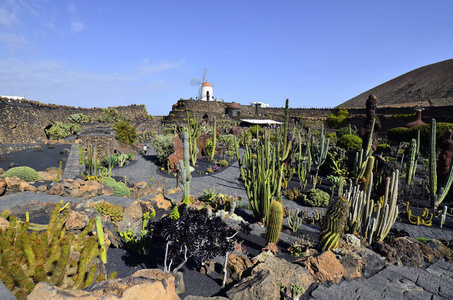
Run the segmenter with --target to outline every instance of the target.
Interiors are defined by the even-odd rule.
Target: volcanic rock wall
[[[4,98],[0,98],[0,144],[15,143],[23,143],[44,142],[47,140],[44,129],[48,126],[52,124],[51,121],[68,122],[68,117],[73,114],[80,113],[96,118],[100,116],[102,112],[102,108],[77,108],[69,106],[63,106],[51,104],[44,104],[36,101],[22,100],[15,100]],[[115,107],[118,111],[134,121],[146,120],[147,115],[146,110],[144,105],[131,105],[129,106],[123,106]]]

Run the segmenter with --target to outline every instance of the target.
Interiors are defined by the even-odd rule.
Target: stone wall
[[[44,129],[48,126],[52,124],[51,121],[68,122],[68,117],[73,114],[82,113],[86,115],[90,115],[94,119],[100,116],[102,112],[102,108],[85,108],[48,104],[44,104],[36,101],[22,100],[15,100],[4,98],[0,98],[0,144],[44,142],[47,140]],[[117,110],[135,122],[144,121],[147,119],[147,113],[144,105],[131,105],[129,106],[122,106],[116,107]]]

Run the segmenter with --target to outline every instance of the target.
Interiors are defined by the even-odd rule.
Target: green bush
[[[384,153],[391,152],[391,146],[389,144],[385,143],[380,143],[382,144],[378,144],[378,145],[375,152],[378,153]]]
[[[252,135],[253,138],[256,138],[257,134],[259,134],[260,129],[261,131],[261,126],[257,125],[254,126],[249,129],[249,131]]]
[[[102,112],[101,116],[97,118],[97,121],[103,123],[107,123],[123,121],[126,122],[130,121],[125,115],[118,112],[116,108],[105,108],[107,109],[103,109]]]
[[[48,129],[45,129],[46,134],[48,138],[49,139],[54,140],[58,140],[73,134],[77,134],[81,129],[80,125],[72,123],[71,123],[54,122],[52,126]]]
[[[173,139],[173,135],[157,135],[151,138],[151,144],[153,148],[156,152],[157,157],[157,161],[160,163],[166,163],[169,156],[174,152]]]
[[[110,177],[105,177],[102,179],[102,183],[107,185],[111,187],[115,190],[114,195],[115,196],[121,197],[126,196],[130,196],[130,191],[128,187],[122,182],[118,182],[114,179]]]
[[[336,146],[341,148],[349,150],[349,149],[360,150],[362,146],[362,139],[359,137],[355,135],[351,134],[346,134],[340,137],[336,144]]]
[[[29,182],[37,180],[41,178],[37,172],[33,169],[29,167],[25,166],[21,166],[19,167],[15,167],[8,170],[4,173],[3,173],[1,177],[4,178],[10,177],[17,176],[22,180]]]
[[[72,123],[89,123],[93,122],[93,120],[91,116],[83,114],[84,113],[76,113],[78,114],[73,114],[68,117],[68,120]]]
[[[119,121],[113,125],[113,129],[116,131],[115,138],[119,141],[128,144],[132,145],[134,143],[136,136],[136,130],[135,126],[133,126],[128,122],[123,121]]]
[[[342,108],[335,114],[330,114],[327,118],[327,125],[331,128],[339,128],[339,127],[343,121],[347,118],[349,114],[346,108]]]
[[[400,127],[389,129],[387,132],[387,137],[389,141],[395,144],[398,144],[402,141],[410,142],[412,138],[417,138],[417,131],[420,130],[420,151],[422,154],[426,154],[428,150],[429,145],[430,127],[430,123],[425,125],[418,126],[411,128]],[[453,129],[453,123],[438,122],[440,123],[436,123],[436,147],[440,148],[443,142],[444,136],[447,130]]]
[[[336,135],[338,139],[342,137],[343,135],[350,134],[357,135],[357,134],[353,128],[348,126],[347,127],[343,127],[339,129],[336,131]]]
[[[311,189],[304,195],[303,196],[303,203],[306,205],[313,207],[327,207],[329,203],[330,198],[329,194],[321,190],[317,189]]]

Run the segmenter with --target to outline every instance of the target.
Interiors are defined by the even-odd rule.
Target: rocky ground
[[[329,298],[350,299],[375,299],[379,298],[406,299],[416,298],[445,299],[453,298],[453,266],[443,258],[449,259],[448,255],[438,249],[444,249],[440,243],[424,246],[413,238],[421,237],[450,241],[453,237],[451,228],[426,227],[397,222],[394,227],[399,230],[406,230],[410,237],[398,238],[392,249],[384,246],[377,249],[365,248],[363,242],[352,237],[344,242],[340,250],[306,259],[295,258],[289,255],[288,248],[300,235],[316,243],[320,228],[312,225],[302,224],[297,233],[291,233],[286,226],[278,244],[280,253],[275,256],[260,255],[264,242],[265,229],[256,224],[251,224],[251,235],[239,234],[248,256],[235,255],[230,258],[228,284],[227,289],[220,289],[222,257],[209,264],[203,275],[200,270],[190,263],[182,270],[185,288],[178,296],[183,299],[202,299],[195,296],[221,296],[233,299],[280,299],[278,282],[282,282],[289,288],[289,284],[299,284],[308,290],[301,299],[325,299]],[[156,167],[152,162],[152,149],[147,156],[137,156],[135,164],[114,170],[115,176],[128,177],[131,182],[149,181],[150,177],[156,182],[162,182],[165,189],[164,196],[156,200],[150,190],[144,189],[135,191],[135,198],[161,205],[166,201],[179,202],[182,197],[181,192],[169,192],[176,187],[176,179],[160,176]],[[221,193],[242,197],[243,207],[236,209],[236,214],[247,220],[253,221],[251,212],[245,209],[249,204],[242,183],[238,180],[239,172],[237,162],[224,171],[192,179],[191,185],[191,195],[201,196],[205,189],[212,188]],[[119,271],[119,278],[127,278],[138,270],[152,268],[162,268],[162,253],[156,253],[142,258],[123,249],[109,248],[108,253],[107,273],[113,270]],[[87,202],[81,198],[71,197],[69,183],[52,196],[45,192],[39,193],[28,191],[19,193],[11,191],[6,195],[0,197],[0,211],[19,205],[24,205],[22,209],[30,209],[25,204],[32,200],[40,202],[56,202],[60,201]],[[132,207],[135,200],[104,195],[109,192],[96,187],[97,194],[90,198],[92,202],[103,200],[126,207]],[[66,165],[65,174],[76,172],[77,164],[73,146]],[[297,208],[306,210],[309,215],[316,209],[301,206],[295,202],[284,199],[283,204],[293,211]],[[230,226],[238,226],[238,222],[228,219]],[[181,281],[176,280],[176,287],[180,286]],[[52,188],[49,180],[49,192]],[[168,295],[167,299],[173,299]]]

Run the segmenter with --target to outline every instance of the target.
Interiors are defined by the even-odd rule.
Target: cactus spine
[[[192,177],[191,174],[192,170],[193,172],[193,168],[194,167],[190,166],[189,159],[190,161],[189,152],[189,140],[188,131],[184,132],[183,141],[183,147],[184,151],[183,156],[183,160],[180,160],[179,163],[181,170],[181,174],[179,182],[179,187],[182,189],[183,193],[183,201],[188,201],[190,197],[190,182]]]
[[[323,226],[322,230],[320,234],[320,247],[323,252],[329,250],[333,249],[337,247],[340,239],[343,234],[347,216],[348,212],[348,199],[341,197],[337,197],[329,207],[328,211],[324,217]]]
[[[269,215],[269,221],[267,225],[266,239],[266,243],[272,243],[277,244],[278,240],[279,240],[280,234],[282,228],[283,216],[283,207],[280,201],[273,201],[271,205],[270,204]]]

